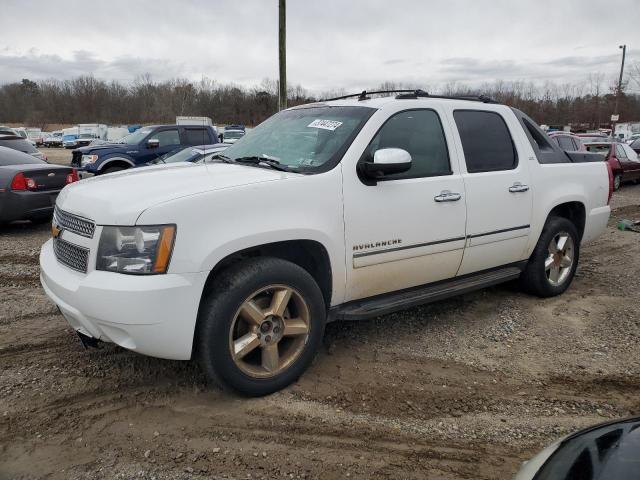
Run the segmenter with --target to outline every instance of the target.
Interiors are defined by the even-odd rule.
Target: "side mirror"
[[[160,143],[158,139],[152,139],[154,138],[147,140],[147,148],[151,149],[154,148],[158,148]]]
[[[380,179],[386,175],[404,172],[410,169],[412,162],[411,155],[405,150],[397,148],[386,148],[375,151],[373,158],[373,162],[364,162],[363,167],[364,173],[368,178],[375,179]]]

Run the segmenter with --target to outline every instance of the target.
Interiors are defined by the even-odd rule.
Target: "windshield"
[[[244,134],[244,132],[240,131],[225,131],[224,134],[224,138],[231,139],[237,139],[241,138]]]
[[[76,135],[70,134],[68,135],[64,135],[63,137],[63,141],[72,141],[76,139],[77,137]]]
[[[224,155],[234,160],[244,157],[256,157],[274,160],[287,167],[297,170],[310,172],[321,169],[325,164],[330,168],[337,163],[368,118],[376,110],[366,107],[337,107],[321,106],[282,111],[268,119],[243,137],[242,141],[237,142],[224,151]]]
[[[79,138],[95,138],[93,134],[80,134]]]
[[[146,136],[152,132],[152,128],[141,128],[130,134],[120,139],[117,143],[136,144],[140,143]]]
[[[167,155],[160,157],[160,160],[165,163],[175,163],[179,162],[192,161],[201,155],[199,152],[192,147],[188,147],[186,148],[177,149],[171,152]]]

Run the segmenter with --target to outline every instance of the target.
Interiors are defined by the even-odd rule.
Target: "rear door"
[[[467,200],[466,248],[458,275],[462,275],[512,263],[522,260],[529,237],[532,208],[532,195],[527,160],[529,155],[524,146],[526,140],[517,119],[509,110],[492,110],[487,105],[487,110],[473,109],[458,109],[453,111],[453,121],[457,128],[457,144],[464,160],[461,165]],[[517,144],[523,145],[519,152]]]

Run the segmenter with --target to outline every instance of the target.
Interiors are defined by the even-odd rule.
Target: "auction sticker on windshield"
[[[307,126],[313,128],[318,128],[333,131],[339,127],[343,122],[328,120],[316,119]]]

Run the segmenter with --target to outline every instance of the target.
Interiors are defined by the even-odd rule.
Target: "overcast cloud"
[[[402,82],[431,87],[454,81],[471,85],[497,80],[530,80],[540,84],[548,80],[560,83],[585,81],[590,73],[604,73],[607,84],[619,74],[620,51],[617,45],[628,44],[628,63],[640,62],[640,13],[638,0],[611,0],[607,2],[588,0],[433,0],[380,1],[376,0],[288,0],[287,48],[289,81],[316,92],[339,88],[354,90],[375,86],[384,81]],[[28,78],[37,80],[50,78],[63,79],[92,73],[97,78],[127,82],[148,72],[155,81],[178,77],[197,80],[204,76],[223,82],[249,86],[259,84],[264,77],[277,78],[277,0],[139,0],[96,2],[64,0],[55,1],[3,0],[0,21],[0,83]]]

